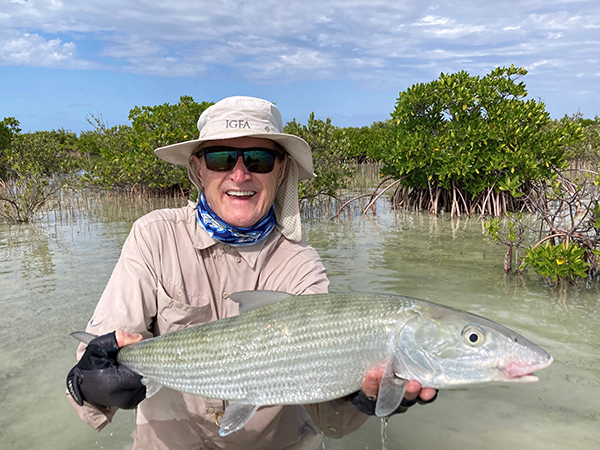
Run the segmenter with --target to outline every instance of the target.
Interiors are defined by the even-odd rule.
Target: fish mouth
[[[505,381],[512,382],[536,382],[540,380],[534,373],[534,371],[543,369],[552,364],[553,360],[552,356],[548,355],[548,359],[537,364],[522,365],[513,363],[501,368],[501,371],[506,378]]]

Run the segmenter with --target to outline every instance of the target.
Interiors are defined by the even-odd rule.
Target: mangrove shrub
[[[0,150],[1,154],[0,203],[0,216],[11,222],[26,222],[68,182],[73,181],[72,174],[78,170],[81,164],[76,146],[77,138],[75,134],[64,130],[42,131],[27,133],[20,133],[16,119],[9,118],[3,120],[4,131],[0,133],[2,142]],[[9,131],[6,133],[7,122]]]
[[[302,138],[308,143],[312,150],[314,172],[318,177],[300,182],[299,189],[299,199],[304,200],[310,200],[322,195],[333,197],[337,195],[340,189],[346,186],[351,176],[356,172],[346,161],[350,144],[349,140],[344,134],[339,133],[339,129],[331,124],[331,119],[323,120],[315,119],[313,111],[309,117],[307,124],[303,125],[294,119],[286,124],[284,128],[285,133],[293,134]]]
[[[197,103],[189,96],[182,96],[177,104],[166,103],[161,105],[134,107],[128,115],[133,125],[110,127],[104,125],[101,120],[92,117],[95,130],[81,134],[82,143],[90,157],[86,178],[88,182],[109,188],[118,187],[130,190],[148,189],[154,191],[164,191],[176,189],[186,193],[191,187],[185,168],[167,163],[156,157],[154,152],[156,148],[198,138],[198,132],[196,124],[201,113],[212,104],[207,102]]]
[[[499,215],[518,208],[519,203],[513,194],[519,191],[527,193],[528,182],[550,179],[555,170],[566,167],[565,146],[581,138],[580,127],[572,121],[553,128],[549,126],[552,122],[542,102],[528,99],[525,85],[520,79],[528,73],[525,69],[512,66],[508,68],[497,68],[484,77],[472,76],[464,71],[451,74],[443,74],[433,82],[416,84],[400,94],[392,116],[395,142],[391,148],[380,156],[384,165],[381,173],[403,180],[395,198],[396,204],[437,213],[444,211]]]
[[[547,278],[550,283],[572,282],[580,278],[598,279],[598,259],[600,243],[600,177],[597,172],[595,177],[585,175],[580,178],[567,177],[559,172],[552,183],[537,182],[532,185],[532,193],[524,198],[524,205],[533,213],[525,215],[520,212],[508,215],[504,220],[497,217],[488,219],[484,224],[488,236],[496,242],[505,245],[507,249],[504,268],[507,273],[513,270],[513,260],[517,259],[515,269],[520,272],[529,266],[537,273]]]
[[[393,134],[393,125],[391,119],[384,121],[375,122],[368,126],[359,128],[355,127],[340,128],[338,132],[344,135],[350,140],[350,147],[347,156],[357,162],[375,161],[382,156],[391,145]]]
[[[581,126],[584,139],[570,145],[567,156],[572,166],[597,169],[600,162],[600,117],[597,116],[593,119],[584,119],[581,114],[577,114],[572,117],[565,116],[557,123],[558,127],[565,123],[575,122]]]

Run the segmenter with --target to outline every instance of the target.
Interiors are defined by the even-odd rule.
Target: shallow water
[[[537,374],[541,380],[536,384],[487,386],[441,392],[433,405],[412,407],[408,413],[391,418],[386,428],[388,449],[477,449],[484,445],[487,450],[514,448],[573,449],[600,449],[600,290],[574,286],[562,291],[548,287],[535,276],[505,277],[503,271],[503,249],[484,239],[477,219],[456,221],[419,214],[391,214],[380,206],[377,218],[348,214],[339,222],[305,222],[305,239],[318,249],[328,268],[332,291],[361,291],[397,293],[438,302],[480,314],[514,329],[545,348],[556,358],[553,365]],[[75,342],[67,333],[84,327],[111,272],[133,219],[144,211],[106,202],[105,206],[86,204],[69,213],[68,220],[49,214],[42,222],[21,226],[0,226],[0,448],[10,449],[122,449],[131,443],[133,413],[120,410],[112,424],[98,434],[81,423],[64,397],[64,378],[74,361]],[[329,449],[381,449],[381,420],[372,418],[354,434],[327,444]]]

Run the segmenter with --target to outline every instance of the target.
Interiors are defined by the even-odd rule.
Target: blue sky
[[[0,0],[0,117],[16,116],[25,132],[63,128],[77,132],[92,128],[85,119],[91,116],[101,117],[108,126],[128,123],[128,111],[135,106],[176,103],[181,95],[190,95],[197,101],[216,101],[230,95],[255,95],[278,103],[285,123],[294,118],[305,124],[311,110],[321,119],[330,117],[336,126],[364,126],[389,117],[399,93],[416,83],[431,81],[443,73],[465,70],[473,75],[484,75],[497,66],[523,66],[530,72],[524,79],[530,98],[542,100],[554,119],[579,112],[590,118],[600,114],[600,3],[596,0],[453,0],[449,1],[367,0],[240,1],[230,0],[134,0]]]

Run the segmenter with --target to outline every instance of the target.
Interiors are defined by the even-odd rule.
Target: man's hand
[[[101,336],[90,341],[83,356],[67,375],[67,387],[75,402],[81,406],[85,401],[99,408],[112,407],[118,407],[124,409],[133,409],[145,398],[146,388],[141,382],[142,377],[123,366],[119,365],[116,359],[120,347],[141,341],[143,336],[136,334],[130,334],[118,329],[118,331]]]
[[[115,337],[118,347],[120,348],[124,346],[133,344],[139,342],[143,340],[143,336],[137,333],[133,334],[128,333],[122,330],[115,330]]]
[[[369,370],[366,375],[361,390],[350,396],[351,402],[356,406],[359,411],[369,415],[374,415],[376,402],[380,384],[384,371],[384,367],[377,367]],[[437,390],[430,388],[422,388],[419,382],[412,380],[407,383],[404,399],[394,414],[405,412],[408,408],[416,403],[425,404],[434,401],[437,395]]]
[[[410,401],[416,400],[420,398],[422,402],[430,402],[437,394],[437,390],[430,388],[422,388],[419,382],[410,380],[407,386],[404,398],[405,400]],[[366,396],[373,399],[377,398],[379,387],[384,370],[383,366],[377,368],[373,368],[368,371],[362,386],[362,390]]]

